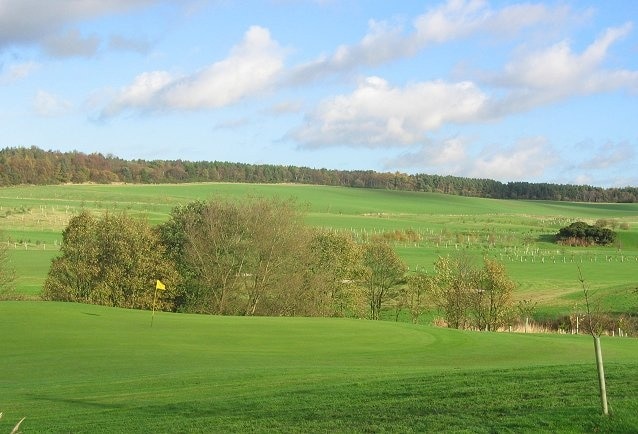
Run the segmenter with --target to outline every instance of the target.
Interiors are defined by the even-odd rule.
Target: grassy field
[[[29,297],[37,297],[50,262],[61,241],[61,232],[71,216],[85,209],[101,212],[123,211],[147,218],[154,224],[165,221],[174,206],[213,197],[230,197],[240,200],[248,196],[275,196],[294,199],[307,209],[307,220],[312,225],[353,232],[357,237],[367,238],[398,230],[413,230],[420,236],[416,242],[397,242],[396,247],[411,269],[430,269],[438,256],[466,251],[480,259],[485,254],[502,261],[513,279],[519,283],[516,297],[538,300],[541,310],[566,313],[580,309],[579,302],[581,289],[578,279],[578,266],[582,269],[588,286],[604,297],[606,309],[621,312],[638,312],[638,297],[626,297],[626,293],[637,287],[638,253],[638,204],[591,204],[539,201],[513,201],[473,198],[426,193],[295,185],[221,184],[188,184],[184,185],[78,185],[10,187],[0,189],[0,229],[10,236],[10,252],[19,274],[18,290]],[[618,230],[619,242],[616,246],[583,249],[558,246],[550,241],[559,228],[579,219],[593,224],[600,217],[629,225],[629,230]]]
[[[151,327],[151,313],[86,305],[30,301],[0,302],[2,347],[0,393],[0,432],[8,432],[23,416],[22,432],[32,432],[452,432],[638,432],[638,339],[603,337],[609,400],[614,414],[610,419],[600,416],[592,337],[554,334],[478,333],[387,321],[376,322],[348,319],[215,317],[158,312]],[[418,193],[308,186],[231,184],[195,184],[191,185],[101,185],[0,188],[0,228],[8,237],[9,254],[18,274],[18,290],[27,297],[37,298],[52,258],[58,253],[62,231],[71,216],[83,210],[125,212],[147,218],[155,225],[165,220],[174,206],[217,196],[241,199],[250,196],[293,197],[307,208],[307,220],[312,225],[347,231],[362,239],[410,229],[419,235],[417,240],[396,242],[396,247],[411,269],[430,269],[437,256],[466,251],[478,258],[486,254],[502,261],[519,285],[515,296],[538,301],[541,313],[564,314],[583,307],[577,267],[581,266],[589,286],[603,296],[606,310],[638,313],[638,296],[629,292],[635,287],[638,262],[638,204],[589,204],[493,200]],[[580,249],[555,246],[549,236],[576,219],[594,223],[599,217],[630,225],[628,230],[618,230],[621,243],[613,247]]]
[[[157,313],[151,328],[151,313],[87,305],[22,301],[0,303],[2,338],[0,401],[5,416],[0,422],[0,432],[10,432],[13,423],[26,416],[22,432],[38,432],[402,432],[637,432],[638,420],[638,340],[629,338],[603,338],[610,404],[615,414],[607,420],[600,415],[592,340],[586,336],[464,332],[402,323],[333,319],[224,317]]]

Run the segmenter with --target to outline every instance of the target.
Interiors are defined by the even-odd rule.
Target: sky
[[[499,180],[620,187],[638,186],[638,4],[635,0],[580,1],[504,1],[470,0],[427,1],[345,0],[0,0],[0,148],[34,146],[47,150],[97,152],[126,159],[216,161],[303,166],[313,168],[435,174]]]

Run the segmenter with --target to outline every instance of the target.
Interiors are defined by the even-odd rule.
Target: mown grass
[[[222,317],[158,313],[151,328],[150,313],[85,305],[44,302],[1,302],[2,345],[0,394],[5,418],[0,421],[0,431],[11,431],[11,422],[25,416],[23,432],[399,432],[632,432],[638,429],[638,341],[630,338],[603,338],[603,346],[607,370],[609,399],[615,415],[607,420],[600,415],[592,341],[588,336],[476,333],[398,323],[332,319]]]
[[[44,282],[51,255],[40,251],[57,249],[61,241],[61,233],[69,218],[83,209],[99,212],[124,212],[147,218],[153,225],[165,221],[174,206],[213,197],[228,197],[240,200],[248,196],[275,196],[294,199],[308,210],[307,220],[311,225],[352,232],[358,238],[368,238],[399,230],[413,230],[419,234],[420,240],[397,242],[396,247],[411,269],[430,269],[438,256],[454,255],[462,251],[468,252],[478,260],[485,254],[503,262],[512,278],[520,284],[515,297],[538,300],[540,310],[568,313],[581,291],[577,267],[582,267],[588,285],[606,299],[605,303],[616,311],[638,312],[634,298],[619,296],[622,291],[629,293],[638,285],[635,278],[638,265],[638,204],[589,204],[564,202],[495,200],[424,193],[298,185],[224,184],[210,183],[178,185],[78,185],[10,187],[0,189],[0,228],[11,237],[10,253],[19,270],[18,290],[32,296]],[[620,243],[607,247],[578,248],[558,246],[550,240],[559,228],[579,219],[593,223],[599,218],[612,219],[629,225],[630,230],[618,230]]]

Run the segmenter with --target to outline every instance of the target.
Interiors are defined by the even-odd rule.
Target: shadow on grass
[[[555,243],[556,239],[555,235],[553,234],[542,234],[537,237],[537,242],[551,243]]]

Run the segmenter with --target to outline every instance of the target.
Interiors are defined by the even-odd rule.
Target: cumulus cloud
[[[573,96],[590,94],[623,88],[638,89],[638,71],[605,69],[604,64],[612,44],[629,33],[633,26],[629,23],[619,27],[609,28],[580,53],[575,53],[567,41],[562,41],[544,49],[523,55],[507,64],[502,73],[495,74],[484,82],[509,90],[505,97],[495,102],[494,108],[495,116],[529,109]]]
[[[264,91],[273,85],[283,68],[284,53],[276,41],[272,39],[268,30],[258,26],[253,26],[245,33],[243,41],[232,49],[228,57],[212,64],[198,72],[183,76],[175,76],[165,71],[146,72],[137,76],[132,84],[122,89],[103,111],[103,116],[112,116],[128,109],[156,110],[217,108],[235,103],[242,99]]]
[[[72,103],[64,99],[50,93],[41,90],[36,93],[33,103],[33,107],[36,114],[46,117],[50,117],[62,115],[68,113],[73,107]]]
[[[336,145],[345,145],[367,147],[403,146],[423,142],[425,132],[434,130],[446,123],[465,123],[480,117],[487,97],[471,82],[448,83],[443,81],[434,81],[409,84],[404,87],[393,87],[386,81],[377,77],[369,77],[363,81],[355,91],[348,95],[343,95],[323,101],[313,113],[308,114],[304,125],[289,133],[289,137],[306,147],[318,147]]]
[[[406,57],[412,56],[431,44],[438,44],[471,36],[480,32],[509,38],[525,29],[536,26],[562,23],[568,18],[570,10],[565,6],[549,7],[539,4],[516,4],[493,10],[484,0],[449,0],[431,9],[414,19],[411,27],[406,31],[403,25],[374,20],[370,20],[368,33],[356,44],[339,46],[332,55],[326,56],[298,66],[291,71],[289,79],[294,83],[303,83],[319,79],[337,73],[349,71],[361,66],[375,66]]]

